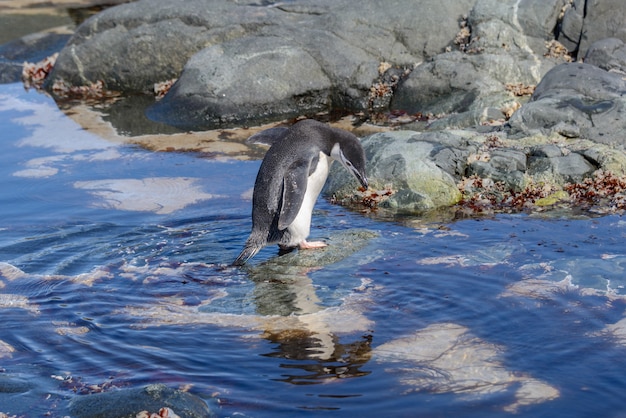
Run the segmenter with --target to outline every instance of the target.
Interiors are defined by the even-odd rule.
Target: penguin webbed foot
[[[302,250],[305,249],[316,249],[323,248],[328,246],[328,244],[322,241],[313,241],[309,242],[305,240],[298,245],[298,248]]]
[[[285,255],[292,252],[297,249],[301,250],[318,249],[323,248],[328,246],[328,244],[322,241],[312,241],[310,242],[305,240],[301,242],[296,246],[289,246],[279,245],[279,256]]]

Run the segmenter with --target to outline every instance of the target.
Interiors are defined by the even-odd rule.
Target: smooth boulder
[[[521,137],[540,133],[546,135],[557,133],[568,138],[585,138],[600,143],[621,146],[625,144],[623,133],[626,127],[626,82],[621,75],[605,71],[595,66],[582,63],[561,64],[550,71],[536,88],[529,102],[513,114],[509,122],[512,134]]]

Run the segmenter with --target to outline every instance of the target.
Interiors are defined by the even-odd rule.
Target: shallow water
[[[29,416],[64,416],[70,399],[99,391],[157,383],[184,389],[208,401],[220,416],[280,417],[305,416],[622,416],[626,401],[621,393],[626,387],[626,333],[624,329],[626,222],[617,216],[569,218],[505,215],[432,226],[410,218],[387,221],[354,213],[320,199],[314,213],[312,237],[328,239],[331,247],[318,254],[291,254],[277,259],[274,247],[263,250],[244,270],[226,266],[236,257],[250,229],[250,192],[260,161],[211,160],[192,153],[155,153],[133,146],[114,144],[86,132],[60,112],[49,98],[13,84],[0,86],[3,151],[0,155],[0,319],[0,377],[29,382],[31,390],[0,394],[0,412]]]

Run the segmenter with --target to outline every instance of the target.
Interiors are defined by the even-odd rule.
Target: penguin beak
[[[340,161],[343,166],[352,174],[366,190],[368,187],[368,181],[364,171],[365,170],[361,171],[354,166],[345,156],[337,143],[331,152],[331,157],[336,160]]]
[[[357,172],[357,178],[363,187],[364,189],[368,189],[368,180],[365,176],[364,174],[360,173]]]
[[[353,166],[348,166],[349,170],[364,188],[367,189],[368,187],[368,180],[364,173],[363,173],[359,171]]]

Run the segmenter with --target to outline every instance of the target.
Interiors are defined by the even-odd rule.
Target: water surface
[[[0,155],[0,360],[0,378],[30,382],[30,390],[0,394],[0,412],[29,416],[64,416],[70,399],[96,392],[156,383],[184,389],[208,401],[220,416],[280,417],[307,416],[620,416],[626,405],[622,392],[626,386],[626,334],[624,327],[625,244],[626,222],[619,216],[569,218],[556,216],[503,215],[434,225],[407,218],[390,221],[355,213],[320,199],[314,213],[312,237],[330,241],[324,260],[315,255],[291,254],[281,261],[273,248],[264,249],[246,269],[228,267],[243,245],[250,228],[250,192],[260,162],[217,158],[191,153],[155,153],[135,146],[114,144],[86,131],[62,114],[51,99],[13,84],[0,87],[3,151]]]

